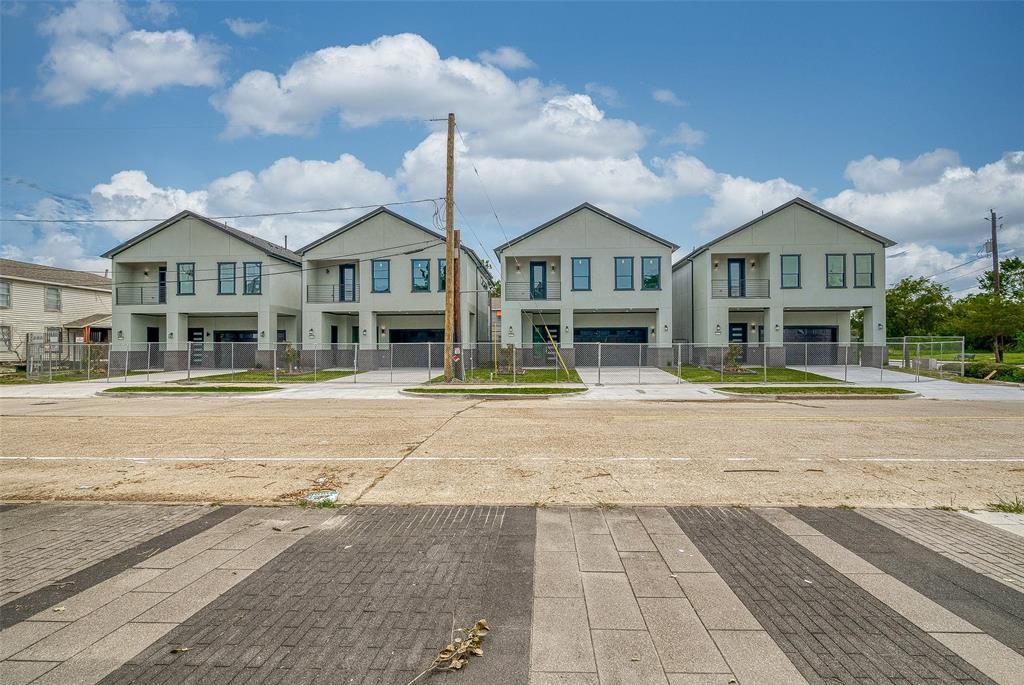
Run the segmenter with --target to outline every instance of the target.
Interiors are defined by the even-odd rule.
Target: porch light
[[[381,334],[385,334],[387,332],[387,328],[385,326],[381,326],[380,329]]]
[[[314,329],[312,328],[310,328],[308,332],[308,336],[310,339],[314,338]]]
[[[208,330],[205,335],[205,337],[209,338],[210,336],[211,338],[211,334]]]
[[[366,336],[367,334],[367,330],[368,329],[364,328],[362,330],[362,336]]]
[[[149,271],[147,267],[145,270],[144,268],[144,276],[148,277],[149,273]]]
[[[754,322],[751,322],[750,325],[751,330],[752,330],[756,329],[756,325],[758,325]]]
[[[123,330],[119,330],[117,334],[117,336],[119,340],[123,339],[124,335],[123,334]]]
[[[265,331],[260,330],[260,338],[265,338]]]
[[[756,268],[756,261],[755,259],[751,259],[750,262],[750,268],[752,269]]]
[[[713,260],[713,267],[714,269],[718,269],[719,265],[719,263],[717,259],[715,260]]]
[[[521,269],[519,264],[517,260],[516,265],[516,272],[519,273],[521,272]]]
[[[556,267],[555,263],[552,263],[551,266],[551,271],[554,272],[556,271]]]
[[[715,330],[715,334],[717,335],[721,335],[721,326],[720,324],[716,324]]]
[[[776,323],[774,326],[774,329],[777,333],[780,329],[780,324]]]
[[[877,325],[877,329],[880,331],[883,330],[883,323],[879,322]]]
[[[169,340],[173,340],[174,336],[174,333],[172,332],[168,332],[167,336]]]
[[[567,333],[569,332],[569,326],[567,323],[564,328]]]
[[[509,334],[511,337],[514,333],[514,330],[512,326],[510,324],[509,329]]]
[[[667,331],[669,330],[669,328],[668,324],[664,324],[664,330]]]

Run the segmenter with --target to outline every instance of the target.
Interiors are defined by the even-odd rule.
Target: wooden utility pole
[[[1000,266],[998,254],[997,233],[997,218],[995,210],[990,208],[991,234],[991,248],[993,263],[993,280],[994,292],[997,298],[1000,297],[1001,292],[1000,283]]]
[[[446,383],[453,379],[452,362],[455,338],[455,306],[457,298],[455,272],[457,251],[456,253],[454,230],[454,155],[455,113],[449,113],[447,135],[447,161],[445,207],[446,233],[446,252],[444,342],[444,376]]]

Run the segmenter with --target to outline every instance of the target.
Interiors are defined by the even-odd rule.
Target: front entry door
[[[166,304],[167,269],[166,266],[160,266],[158,269],[158,304]]]
[[[547,279],[546,262],[541,261],[539,262],[530,262],[530,298],[542,300],[547,299]]]
[[[351,264],[345,264],[340,266],[339,301],[344,302],[353,302],[357,301],[356,292],[355,266]]]
[[[729,323],[729,341],[730,345],[737,344],[741,347],[738,359],[741,363],[746,363],[746,358],[747,348],[745,344],[748,340],[747,323]]]
[[[147,343],[159,343],[159,327],[147,327],[146,329]]]
[[[194,343],[190,347],[190,362],[192,366],[200,366],[203,364],[204,332],[204,328],[188,328],[188,339],[190,343]]]
[[[729,258],[727,264],[728,286],[728,297],[745,297],[745,260],[741,258]]]
[[[330,330],[330,343],[333,345],[337,345],[339,342],[339,327],[336,325],[331,325]]]

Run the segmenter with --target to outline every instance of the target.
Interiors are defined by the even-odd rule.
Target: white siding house
[[[572,346],[574,342],[618,342],[660,344],[669,345],[672,333],[672,292],[667,278],[675,245],[588,203],[585,203],[496,248],[502,271],[502,342],[519,344],[547,341],[552,338],[564,346]]]
[[[798,197],[701,246],[674,264],[672,282],[676,340],[706,344],[759,343],[780,347],[784,343],[819,342],[846,343],[850,341],[850,314],[856,310],[864,310],[864,344],[881,346],[885,341],[885,248],[896,243],[833,214]]]
[[[0,362],[20,362],[26,359],[27,343],[30,339],[49,345],[80,342],[105,342],[109,333],[111,310],[111,280],[95,274],[4,259],[0,259]]]

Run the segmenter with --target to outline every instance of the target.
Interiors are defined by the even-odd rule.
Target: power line
[[[229,219],[256,218],[278,216],[282,216],[366,209],[374,209],[378,207],[396,206],[430,202],[435,202],[444,198],[427,198],[423,199],[382,203],[377,203],[369,205],[322,208],[259,213],[229,215],[207,216],[205,218],[217,220]],[[1,222],[50,223],[70,223],[74,224],[87,223],[116,223],[143,222],[148,223],[165,221],[168,217],[154,218],[107,218],[73,219],[23,218],[12,218],[0,217]]]

